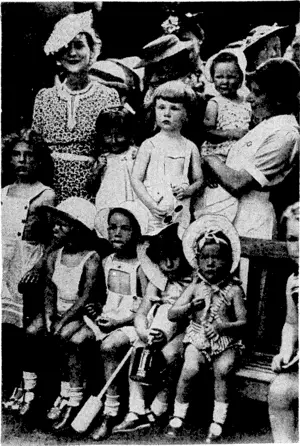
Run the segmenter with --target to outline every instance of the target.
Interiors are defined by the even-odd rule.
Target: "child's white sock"
[[[160,416],[166,412],[168,408],[168,404],[160,401],[157,396],[152,403],[151,406],[151,410],[155,415],[159,417]]]
[[[120,404],[119,399],[119,395],[111,395],[107,394],[106,397],[104,407],[104,415],[108,415],[112,417],[116,417],[117,416]]]
[[[83,387],[71,387],[70,385],[69,392],[69,398],[68,405],[74,407],[75,407],[79,406],[83,398]]]
[[[216,401],[215,399],[214,404],[213,417],[213,421],[220,424],[224,424],[224,423],[226,419],[228,407],[228,403]]]
[[[174,412],[173,417],[178,417],[183,419],[187,416],[186,415],[189,405],[189,403],[179,403],[175,398],[174,408]]]
[[[144,415],[145,413],[145,407],[144,392],[141,385],[138,383],[130,379],[129,382],[129,390],[130,394],[129,401],[129,411],[132,412],[136,413],[140,415]]]
[[[69,382],[63,381],[61,382],[61,386],[60,395],[64,398],[69,398],[70,384]]]
[[[24,389],[29,391],[34,389],[36,387],[37,381],[37,377],[36,373],[32,372],[23,371]]]

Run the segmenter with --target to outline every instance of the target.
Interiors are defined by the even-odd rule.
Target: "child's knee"
[[[167,363],[168,364],[172,364],[181,358],[181,352],[179,347],[167,344],[163,349],[162,352]]]
[[[101,345],[101,354],[105,355],[106,356],[111,356],[115,354],[121,347],[127,345],[129,341],[127,337],[120,331],[116,331],[110,335],[105,339],[103,341]]]
[[[235,360],[235,356],[233,352],[228,351],[226,354],[222,355],[215,361],[213,366],[214,370],[214,374],[216,379],[224,379],[228,377],[234,370],[236,361]]]
[[[269,394],[268,398],[269,404],[271,409],[289,409],[294,399],[294,394],[297,394],[297,389],[293,388],[298,386],[295,381],[294,386],[291,380],[287,378],[287,375],[283,374],[277,376],[272,383],[269,390]]]
[[[92,335],[91,331],[87,328],[83,328],[77,332],[71,337],[70,341],[72,344],[76,346],[80,346],[84,344],[92,339]]]

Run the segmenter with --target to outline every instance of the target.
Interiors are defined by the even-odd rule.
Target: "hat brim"
[[[151,59],[141,59],[141,61],[133,68],[136,69],[141,68],[156,63],[160,62],[182,52],[183,51],[189,49],[191,49],[193,45],[193,42],[188,41],[186,42],[181,42],[177,44],[172,48],[166,50],[162,55],[154,57]]]
[[[183,252],[189,264],[195,269],[198,267],[196,255],[196,245],[199,237],[207,231],[212,230],[220,231],[229,239],[231,246],[233,259],[230,273],[234,272],[238,266],[241,254],[241,248],[239,236],[236,230],[230,221],[224,216],[216,214],[206,214],[195,221],[188,227],[184,234],[182,243],[183,245]]]
[[[268,38],[275,34],[280,34],[284,31],[288,30],[289,27],[290,29],[290,25],[285,25],[287,26],[280,26],[276,28],[272,29],[252,42],[248,43],[250,44],[245,43],[245,45],[244,52],[247,53],[247,52],[252,50],[255,49],[256,45],[261,43],[264,39]]]
[[[71,215],[65,212],[60,210],[53,206],[49,205],[42,205],[37,209],[39,209],[39,213],[40,212],[50,213],[51,217],[55,217],[56,216],[67,221],[68,222],[87,234],[92,236],[94,233],[94,231],[85,225],[85,224],[71,216]]]

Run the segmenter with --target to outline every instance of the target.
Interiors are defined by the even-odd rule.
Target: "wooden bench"
[[[285,243],[283,242],[241,237],[242,258],[249,258],[249,269],[245,286],[246,290],[246,303],[248,314],[247,336],[245,340],[246,350],[242,366],[236,373],[236,387],[239,393],[248,398],[260,401],[267,401],[269,384],[274,379],[274,374],[271,369],[271,362],[274,355],[278,352],[281,340],[281,331],[284,323],[286,310],[285,295],[286,280],[292,272]]]

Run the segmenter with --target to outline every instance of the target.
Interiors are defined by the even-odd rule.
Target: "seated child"
[[[16,391],[8,403],[8,407],[18,412],[23,416],[31,412],[36,399],[37,371],[39,366],[40,358],[46,337],[52,339],[56,346],[57,359],[61,372],[61,392],[47,416],[53,423],[52,428],[57,431],[69,426],[78,409],[83,397],[84,384],[83,367],[83,351],[87,341],[93,338],[93,333],[83,320],[83,309],[86,303],[94,299],[99,299],[100,289],[103,280],[101,263],[99,256],[91,247],[94,243],[94,235],[93,230],[96,211],[94,205],[82,198],[76,197],[70,197],[55,208],[50,206],[44,206],[45,211],[50,213],[53,217],[54,222],[53,237],[60,240],[61,248],[50,252],[47,259],[45,282],[44,309],[26,328],[26,337],[23,374],[23,388]]]
[[[96,226],[99,233],[105,236],[108,232],[108,238],[112,245],[114,252],[103,260],[107,292],[107,299],[100,315],[91,315],[94,320],[86,320],[95,333],[97,340],[101,340],[100,352],[104,362],[105,381],[109,379],[130,346],[138,338],[133,324],[134,318],[146,290],[147,280],[142,270],[137,254],[137,249],[142,233],[145,229],[147,220],[136,205],[132,202],[128,202],[119,207],[110,209],[104,209],[99,212],[96,218]],[[103,439],[109,435],[115,423],[120,404],[119,394],[120,384],[116,378],[107,391],[104,406],[104,410],[100,425],[96,428],[92,435],[95,440]]]
[[[2,179],[4,183],[6,178],[9,184],[3,188],[1,194],[2,230],[2,259],[3,263],[2,276],[2,323],[14,324],[18,327],[23,327],[23,297],[18,288],[19,283],[24,274],[43,256],[44,248],[49,241],[44,237],[46,233],[45,227],[36,212],[41,205],[48,204],[54,204],[55,195],[53,189],[39,181],[44,178],[45,165],[49,168],[50,155],[46,145],[40,135],[28,129],[22,129],[19,133],[15,133],[4,138],[2,158],[3,175]]]
[[[170,395],[175,389],[179,371],[178,366],[183,350],[184,325],[171,322],[167,319],[168,310],[191,281],[191,269],[184,257],[181,242],[177,235],[177,223],[162,230],[159,234],[150,238],[149,242],[145,242],[146,252],[141,252],[141,261],[144,272],[150,280],[145,296],[135,318],[135,325],[139,340],[134,346],[139,347],[145,347],[151,342],[151,349],[154,355],[161,350],[163,357],[164,378],[160,383],[159,371],[153,370],[154,375],[150,381],[148,388],[141,383],[130,378],[129,385],[130,394],[129,399],[129,412],[122,423],[114,428],[113,433],[121,433],[135,431],[149,427],[150,423],[158,419],[168,411]],[[152,414],[147,410],[149,397],[151,397],[152,404],[150,410]]]
[[[134,200],[135,196],[131,185],[130,178],[137,149],[133,144],[133,139],[135,119],[133,114],[124,107],[120,106],[107,109],[100,113],[96,122],[96,142],[97,146],[96,151],[101,153],[94,167],[94,174],[92,178],[92,185],[95,190],[96,196],[95,204],[97,209],[117,207],[122,203]]]
[[[298,369],[299,365],[298,346],[298,306],[299,284],[299,201],[293,205],[287,208],[283,215],[282,223],[285,228],[288,253],[294,264],[295,271],[288,279],[286,290],[286,295],[287,309],[285,323],[282,332],[282,337],[280,351],[273,359],[272,366],[272,370],[278,374],[270,386],[269,395],[269,414],[274,443],[298,443],[298,425],[297,421],[299,392],[299,374]]]
[[[164,221],[166,215],[172,213],[180,204],[183,208],[179,222],[179,236],[190,223],[190,200],[202,186],[202,174],[199,151],[196,145],[182,135],[182,129],[190,117],[191,111],[196,100],[196,94],[191,88],[180,81],[170,81],[158,87],[155,91],[152,106],[155,112],[156,127],[160,130],[156,135],[144,141],[138,152],[131,179],[133,187],[139,199],[147,209],[149,216],[149,233],[162,229],[169,224]]]
[[[234,142],[242,137],[247,133],[251,119],[251,105],[240,95],[238,91],[242,85],[246,64],[246,60],[243,54],[239,53],[235,54],[233,50],[223,50],[214,56],[207,62],[206,67],[207,75],[210,81],[214,83],[217,94],[208,101],[204,119],[204,126],[206,130],[206,136],[207,140],[202,144],[201,151],[201,156],[212,155],[217,155],[221,160],[225,162],[229,151]]]
[[[211,365],[214,375],[214,391],[215,397],[213,417],[206,442],[210,443],[221,436],[228,408],[228,380],[236,365],[242,345],[241,340],[242,331],[246,323],[246,312],[243,299],[244,294],[238,280],[232,275],[238,266],[240,255],[240,244],[238,235],[232,225],[225,217],[217,215],[206,215],[191,224],[184,235],[183,244],[184,253],[189,263],[195,270],[195,276],[192,283],[170,309],[168,314],[170,321],[176,321],[183,317],[189,316],[190,320],[184,339],[185,348],[184,363],[177,387],[173,416],[169,423],[166,434],[170,437],[175,437],[181,432],[189,404],[191,383],[193,379],[203,368]]]

